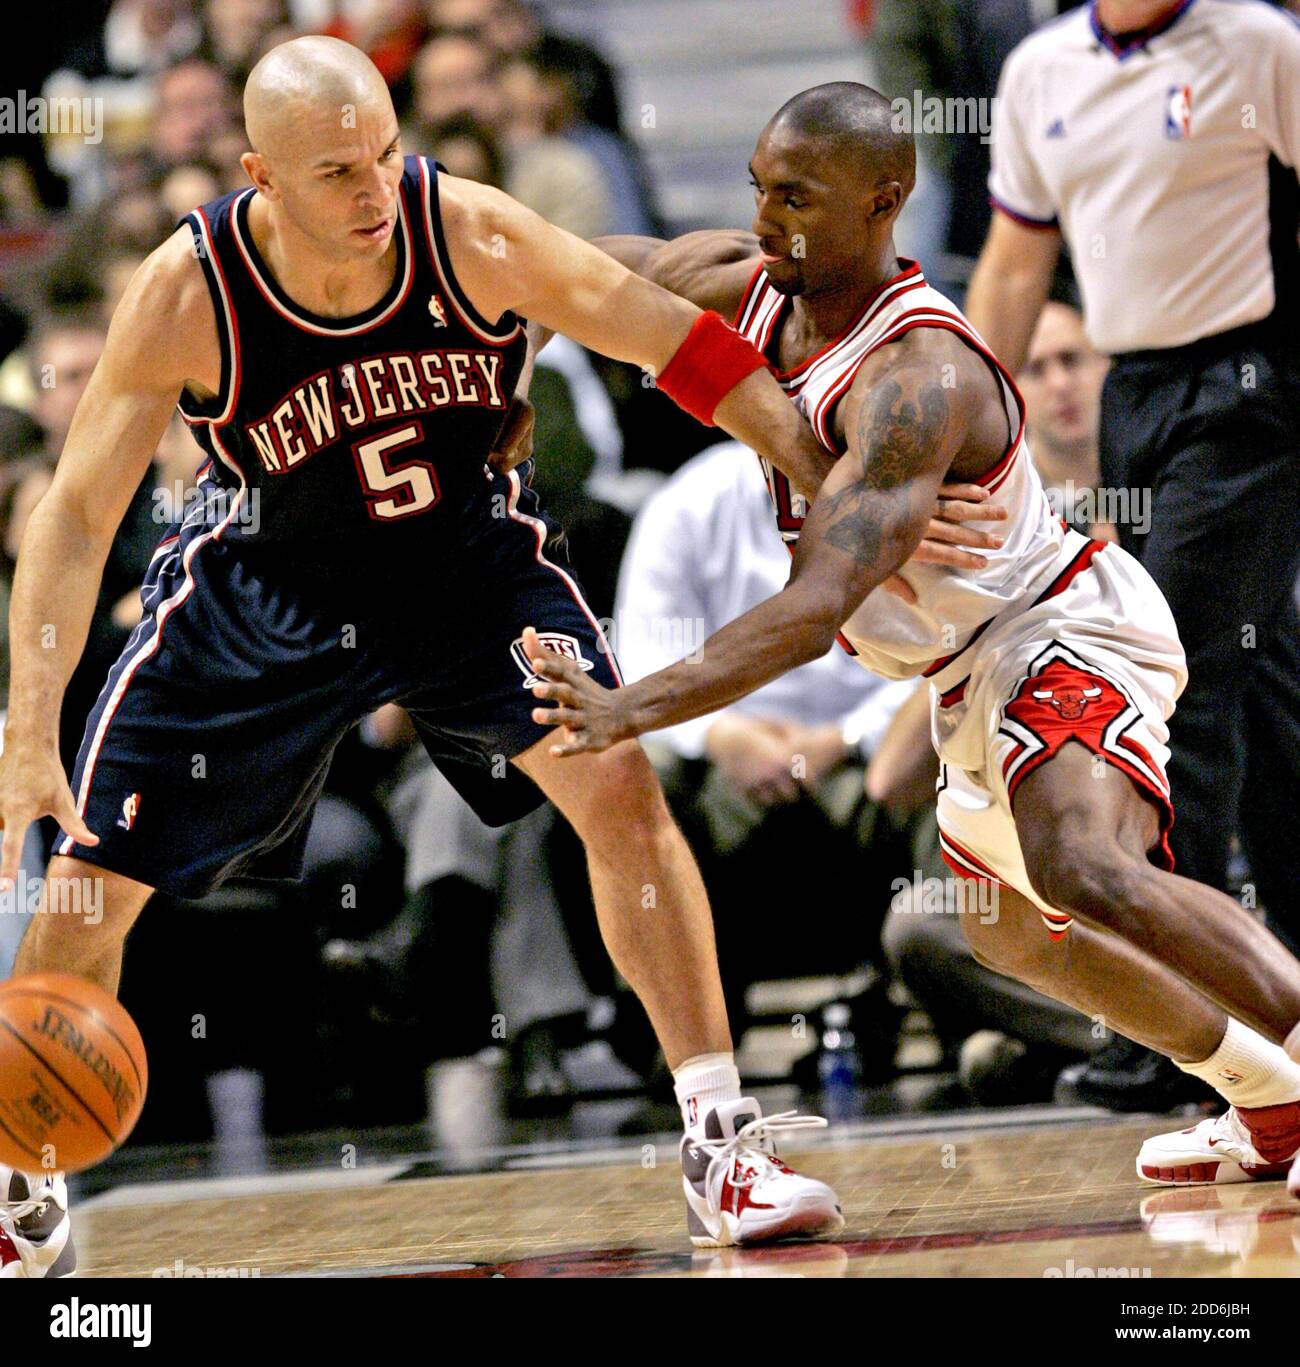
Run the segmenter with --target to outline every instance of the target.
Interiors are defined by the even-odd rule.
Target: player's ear
[[[272,199],[279,198],[273,186],[269,166],[265,157],[258,152],[247,152],[241,155],[241,164],[252,182],[261,193]]]
[[[876,186],[875,190],[869,202],[869,216],[873,219],[889,218],[896,215],[901,206],[904,196],[901,184],[897,181],[887,181]]]

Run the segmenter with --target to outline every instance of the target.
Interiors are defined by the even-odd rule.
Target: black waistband
[[[1276,312],[1263,319],[1178,346],[1118,353],[1112,356],[1113,367],[1162,367],[1174,370],[1203,365],[1244,350],[1259,350],[1300,354],[1300,344],[1297,340],[1295,321],[1286,327]]]

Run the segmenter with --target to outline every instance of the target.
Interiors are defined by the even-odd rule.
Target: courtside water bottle
[[[822,1106],[830,1119],[844,1118],[855,1112],[861,1075],[861,1063],[854,1034],[850,1028],[851,1013],[848,1005],[842,1002],[832,1002],[823,1011],[823,1028],[818,1059],[818,1071],[823,1093]]]

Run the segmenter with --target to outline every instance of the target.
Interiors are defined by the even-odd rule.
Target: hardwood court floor
[[[522,1153],[496,1172],[402,1179],[406,1165],[264,1177],[223,1184],[220,1179],[122,1188],[81,1204],[76,1227],[82,1275],[150,1276],[156,1269],[229,1269],[234,1275],[505,1276],[1093,1276],[1300,1276],[1300,1207],[1280,1182],[1174,1189],[1143,1187],[1132,1175],[1136,1146],[1145,1135],[1176,1127],[1177,1120],[1098,1121],[960,1129],[967,1121],[954,1115],[950,1127],[882,1139],[850,1125],[787,1155],[795,1165],[836,1185],[848,1225],[835,1243],[693,1253],[685,1229],[673,1147],[645,1150],[633,1140],[598,1155]]]

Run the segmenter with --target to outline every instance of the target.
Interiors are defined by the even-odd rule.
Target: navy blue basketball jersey
[[[253,187],[225,195],[186,215],[214,304],[221,347],[221,391],[206,402],[184,392],[177,407],[211,460],[211,475],[227,493],[219,539],[240,555],[327,586],[380,583],[414,563],[436,563],[457,551],[457,517],[486,488],[485,463],[509,407],[525,356],[524,328],[511,312],[492,324],[477,313],[453,277],[439,210],[437,162],[406,156],[395,227],[396,273],[387,294],[365,313],[345,318],[318,317],[293,302],[275,281],[248,231]]]

